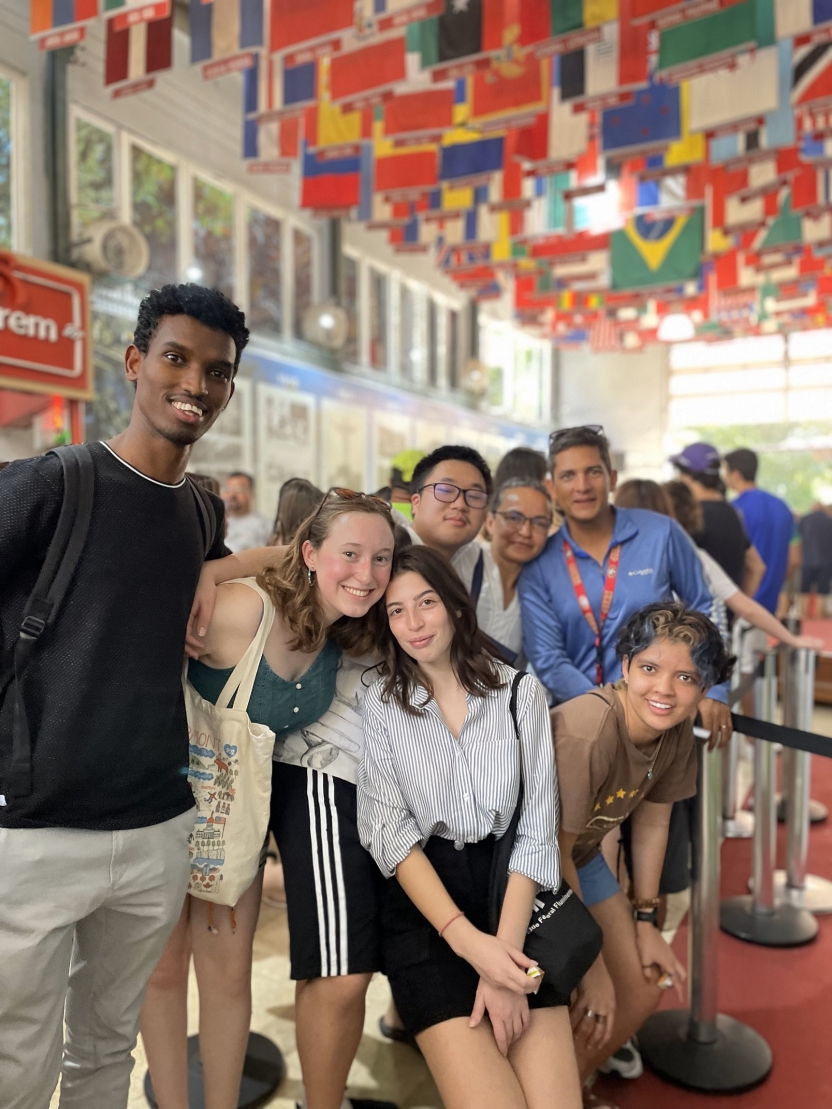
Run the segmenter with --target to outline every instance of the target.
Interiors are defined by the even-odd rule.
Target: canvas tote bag
[[[257,592],[263,600],[263,615],[257,634],[229,678],[215,705],[201,697],[187,679],[187,662],[183,681],[189,732],[189,778],[197,808],[194,828],[189,838],[190,874],[188,892],[197,898],[233,907],[255,878],[269,820],[274,732],[264,725],[250,721],[247,708],[265,643],[274,621],[275,610],[270,597],[251,579],[234,579]],[[228,704],[236,693],[234,707]]]

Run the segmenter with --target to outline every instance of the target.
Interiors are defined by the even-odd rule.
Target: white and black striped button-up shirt
[[[386,877],[391,877],[413,847],[435,835],[462,844],[480,842],[492,833],[499,838],[505,831],[514,812],[519,788],[520,753],[509,709],[510,687],[514,672],[509,666],[498,664],[506,685],[484,697],[467,695],[468,712],[457,740],[450,732],[434,699],[428,701],[421,716],[408,715],[394,700],[382,701],[380,681],[368,688],[364,712],[365,745],[358,773],[358,823],[360,838]],[[536,678],[525,676],[519,684],[517,714],[524,773],[524,804],[509,869],[526,875],[545,889],[557,889],[562,874],[556,836],[559,808],[551,728],[545,693]]]

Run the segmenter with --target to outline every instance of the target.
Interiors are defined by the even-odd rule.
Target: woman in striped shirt
[[[361,840],[388,879],[382,922],[383,961],[403,1025],[417,1040],[448,1109],[578,1109],[581,1097],[567,1009],[559,1004],[552,987],[525,974],[534,963],[521,951],[536,893],[560,885],[560,864],[556,839],[557,801],[551,734],[545,694],[534,677],[523,677],[517,694],[517,736],[509,707],[513,670],[492,656],[463,584],[443,557],[425,546],[415,546],[399,553],[385,598],[388,623],[381,633],[382,677],[369,688],[365,703],[365,746],[358,781],[358,821]],[[524,803],[510,863],[508,887],[496,937],[488,932],[489,885],[495,842],[507,829],[517,800],[522,748]]]

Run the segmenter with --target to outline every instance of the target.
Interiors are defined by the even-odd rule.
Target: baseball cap
[[[669,461],[681,469],[694,473],[704,473],[718,475],[720,470],[720,454],[713,445],[703,442],[696,442],[688,446],[680,453],[670,457]]]

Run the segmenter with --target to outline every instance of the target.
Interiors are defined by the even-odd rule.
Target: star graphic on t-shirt
[[[630,791],[629,796],[631,798],[635,798],[633,797],[637,796],[640,791],[637,789]]]
[[[606,800],[606,804],[608,805],[612,804],[614,800],[614,795],[609,795]]]
[[[601,806],[600,802],[595,804],[594,809],[596,812],[601,810]]]
[[[616,794],[616,797],[622,799],[626,797],[626,791],[622,789],[619,789]]]

